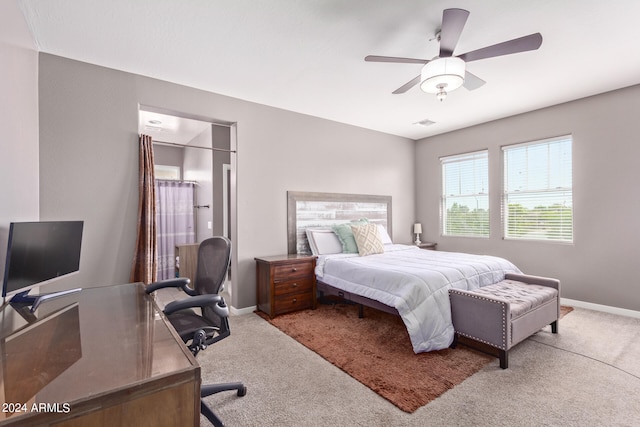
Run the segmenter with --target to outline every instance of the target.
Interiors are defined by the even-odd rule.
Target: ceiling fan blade
[[[474,90],[484,85],[486,82],[475,75],[467,71],[465,73],[465,78],[463,86],[468,90]]]
[[[391,93],[394,94],[401,94],[406,92],[414,86],[420,82],[421,76],[420,74],[413,79]]]
[[[429,62],[429,60],[424,59],[408,58],[396,57],[380,56],[370,55],[366,56],[364,60],[368,62],[376,62],[399,63],[408,63],[425,64]]]
[[[443,12],[442,24],[440,32],[440,57],[448,57],[452,56],[469,15],[469,11],[462,9],[451,8],[453,9],[445,9]]]
[[[542,43],[542,37],[540,33],[536,33],[526,36],[500,43],[457,56],[466,62],[476,61],[477,60],[500,56],[522,52],[534,50],[538,49]]]

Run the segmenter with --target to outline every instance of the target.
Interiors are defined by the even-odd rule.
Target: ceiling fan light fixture
[[[455,57],[444,57],[442,58],[437,58],[427,63],[423,68],[421,74],[421,81],[420,86],[423,91],[427,93],[437,94],[439,101],[445,98],[447,93],[459,88],[464,83],[465,71],[465,63],[462,59]]]

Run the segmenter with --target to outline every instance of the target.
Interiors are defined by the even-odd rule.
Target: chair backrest
[[[198,251],[198,257],[194,289],[199,295],[210,294],[218,294],[221,290],[222,286],[225,282],[230,264],[232,245],[230,240],[223,236],[216,236],[201,241]],[[202,310],[202,315],[213,325],[219,328],[219,336],[214,338],[209,344],[223,338],[229,334],[229,327],[227,318],[219,316],[215,309],[206,306]]]
[[[199,245],[198,254],[197,267],[194,288],[198,294],[218,294],[221,290],[222,286],[225,282],[230,264],[232,245],[230,240],[223,236],[216,236],[205,240]]]

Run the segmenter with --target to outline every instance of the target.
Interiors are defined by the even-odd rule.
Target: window
[[[443,185],[441,205],[441,222],[442,234],[446,236],[466,236],[489,237],[488,157],[488,150],[441,158]]]
[[[562,242],[573,242],[572,170],[572,139],[570,135],[545,140],[503,147],[504,163],[503,218],[504,236],[507,239],[548,240]]]
[[[180,180],[181,170],[180,166],[158,165],[154,165],[154,174],[156,179],[171,180]]]

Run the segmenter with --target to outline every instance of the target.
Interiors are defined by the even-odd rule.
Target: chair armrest
[[[529,275],[512,273],[508,273],[504,275],[506,280],[513,280],[518,281],[529,284],[532,284],[550,287],[556,289],[560,294],[560,281],[556,279],[545,277]]]
[[[192,308],[198,308],[211,307],[219,317],[229,317],[229,312],[228,308],[224,303],[224,299],[218,295],[209,294],[207,295],[200,295],[176,301],[173,301],[166,305],[163,311],[167,316],[177,311]]]
[[[190,279],[181,277],[175,278],[158,281],[150,284],[145,288],[145,292],[148,294],[152,293],[160,289],[169,287],[176,288],[180,288],[189,295],[194,296],[196,292],[188,286],[190,283]]]
[[[462,290],[450,289],[449,294],[451,306],[452,322],[457,333],[467,337],[504,350],[509,350],[511,337],[510,305],[507,301],[486,296],[478,296]]]

